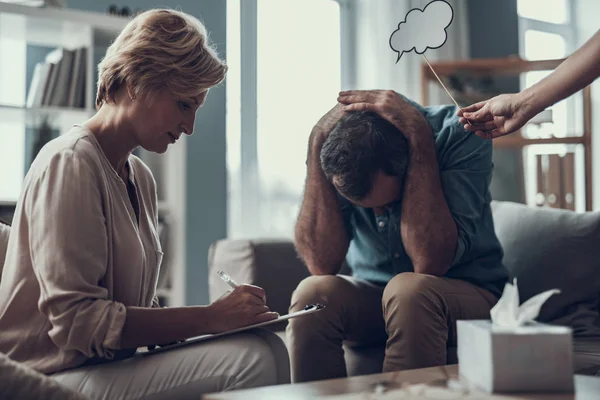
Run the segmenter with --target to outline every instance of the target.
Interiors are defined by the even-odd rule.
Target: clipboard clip
[[[319,310],[325,308],[325,305],[318,303],[313,303],[315,304],[310,304],[306,306],[305,305],[304,311],[312,310],[314,309]]]

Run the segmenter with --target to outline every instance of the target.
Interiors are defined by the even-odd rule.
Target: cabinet
[[[74,10],[45,7],[35,7],[0,2],[0,217],[10,220],[22,186],[22,181],[37,150],[47,141],[67,130],[74,124],[83,122],[95,113],[97,66],[111,43],[128,22],[130,18]],[[181,178],[185,165],[185,139],[162,156],[139,150],[139,155],[151,168],[157,180],[159,197],[159,218],[164,224],[162,235],[165,260],[158,291],[161,301],[167,305],[184,305],[185,239],[184,209],[185,181]],[[51,79],[52,71],[42,71],[51,64],[56,76]]]
[[[579,92],[544,111],[534,118],[519,131],[493,140],[495,151],[513,150],[517,155],[516,165],[512,166],[514,173],[512,178],[522,187],[523,201],[531,205],[583,211],[592,209],[592,189],[591,128],[592,124],[591,105],[591,90],[589,86]],[[497,77],[517,77],[520,81],[521,90],[529,86],[549,73],[564,61],[563,59],[528,61],[517,57],[494,59],[477,59],[458,61],[444,61],[432,63],[433,68],[456,99],[460,106],[466,106],[502,93],[502,91],[494,92],[494,87],[490,82]],[[421,67],[421,79],[422,101],[424,105],[430,104],[430,92],[433,86],[441,86],[427,64],[423,63]]]

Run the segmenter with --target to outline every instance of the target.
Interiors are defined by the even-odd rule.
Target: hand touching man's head
[[[320,155],[322,168],[327,177],[341,194],[353,203],[366,208],[374,208],[385,207],[401,198],[403,187],[403,183],[408,164],[409,149],[407,139],[397,128],[374,112],[348,112],[343,116],[324,142]]]

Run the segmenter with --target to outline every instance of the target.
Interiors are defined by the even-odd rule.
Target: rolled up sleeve
[[[457,129],[454,133],[457,138],[443,155],[440,176],[445,197],[450,211],[457,227],[457,243],[452,266],[460,263],[463,256],[468,253],[480,223],[484,209],[490,202],[489,186],[492,174],[492,145],[491,141],[480,138],[474,134]]]
[[[47,168],[31,182],[29,194],[23,201],[29,220],[29,240],[33,269],[40,286],[39,311],[46,315],[51,325],[49,337],[62,350],[76,350],[88,357],[114,358],[114,350],[120,349],[120,339],[126,316],[126,307],[122,304],[108,299],[108,290],[101,284],[106,273],[108,258],[108,240],[102,200],[98,185],[99,180],[86,160],[69,150],[63,150],[52,158]]]

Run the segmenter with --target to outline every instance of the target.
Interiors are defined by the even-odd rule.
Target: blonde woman
[[[202,393],[289,382],[289,362],[283,341],[269,332],[247,333],[151,355],[134,355],[136,348],[172,342],[203,334],[215,333],[276,318],[266,305],[264,289],[245,284],[210,305],[179,308],[157,308],[155,289],[162,253],[157,234],[157,204],[155,183],[149,168],[131,152],[138,147],[160,154],[176,144],[182,134],[192,135],[196,111],[205,103],[209,89],[223,81],[227,68],[209,44],[204,26],[195,17],[173,10],[150,10],[133,19],[110,47],[99,66],[97,113],[91,118],[47,144],[38,155],[27,174],[14,218],[0,290],[0,350],[12,359],[53,377],[59,382],[92,398],[128,399],[149,398],[200,398]]]

